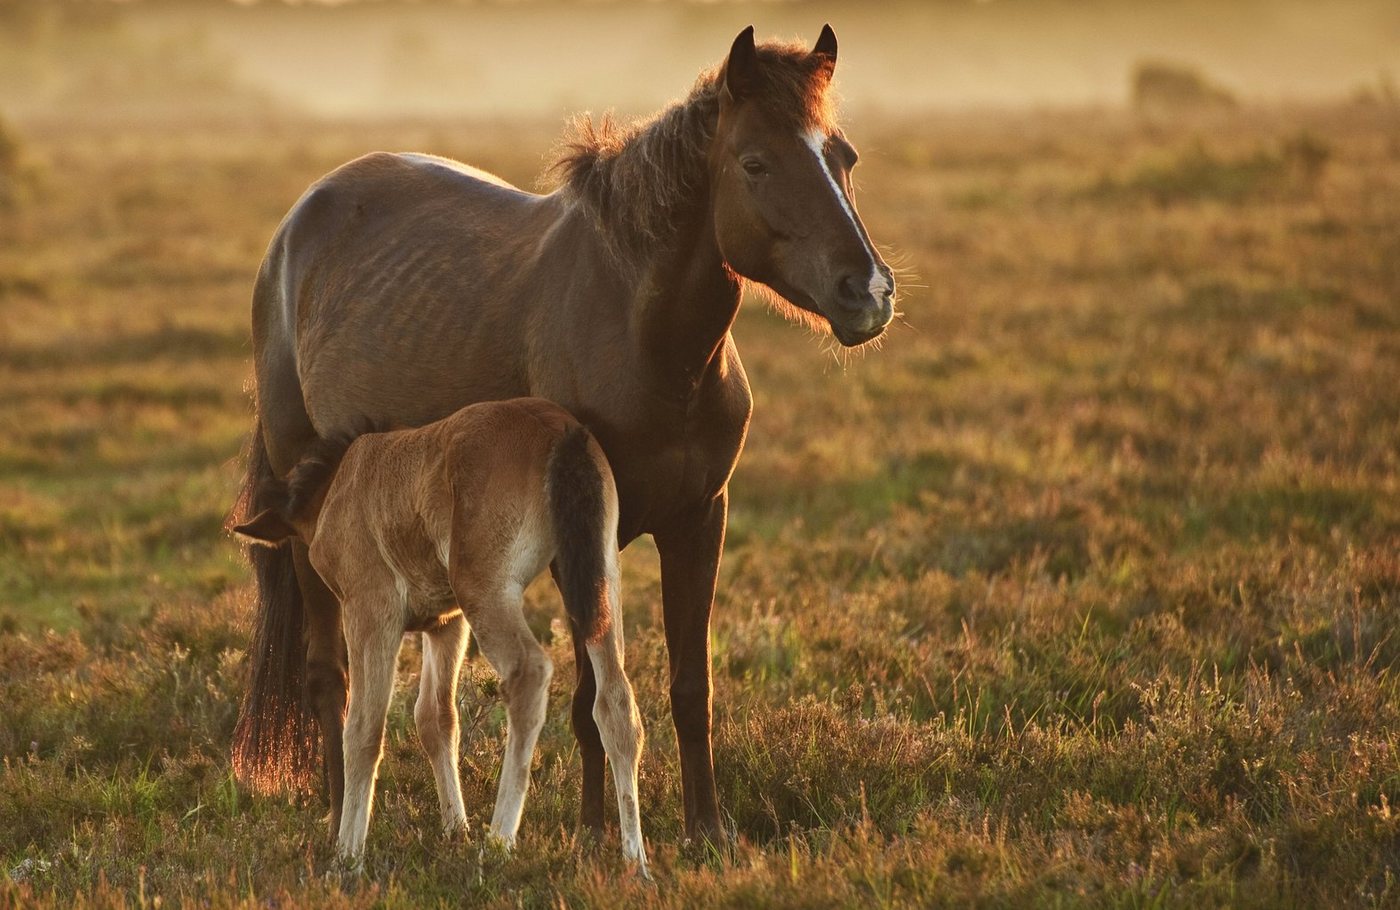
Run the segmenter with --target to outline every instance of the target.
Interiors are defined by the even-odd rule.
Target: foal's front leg
[[[458,768],[460,732],[456,696],[460,670],[469,637],[469,628],[464,616],[458,615],[441,627],[423,634],[423,656],[420,692],[415,708],[415,718],[420,741],[433,769],[445,830],[451,831],[467,827]]]
[[[382,754],[386,718],[392,692],[398,654],[403,638],[402,610],[388,607],[389,598],[367,599],[348,599],[343,607],[350,676],[350,703],[344,735],[345,792],[338,842],[339,853],[345,858],[356,859],[362,854],[372,809],[375,781]]]

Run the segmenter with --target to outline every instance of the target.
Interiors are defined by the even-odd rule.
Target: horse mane
[[[549,173],[559,175],[562,189],[590,212],[622,265],[636,266],[673,236],[682,209],[694,198],[694,191],[705,183],[708,148],[717,127],[723,72],[723,64],[702,73],[687,97],[651,117],[620,126],[607,113],[597,122],[587,113],[574,118]],[[835,115],[828,89],[832,70],[830,61],[801,45],[769,42],[756,46],[755,86],[751,99],[775,120],[799,132],[815,127],[830,131]]]

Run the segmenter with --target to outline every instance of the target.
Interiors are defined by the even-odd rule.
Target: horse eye
[[[751,176],[758,176],[767,172],[767,169],[763,162],[754,158],[749,158],[742,161],[742,166],[745,172]]]

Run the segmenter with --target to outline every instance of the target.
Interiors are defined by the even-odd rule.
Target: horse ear
[[[248,521],[233,528],[234,533],[253,544],[274,547],[278,546],[290,538],[297,536],[296,530],[279,514],[270,509],[265,509]]]
[[[836,36],[830,24],[825,24],[814,46],[812,53],[827,58],[834,69],[838,53],[838,48]]]
[[[750,25],[738,34],[734,42],[724,65],[723,86],[731,99],[737,99],[747,94],[753,85],[757,67],[757,58],[754,39],[754,27]]]

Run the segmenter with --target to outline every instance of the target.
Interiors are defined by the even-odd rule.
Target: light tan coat
[[[646,869],[635,784],[643,731],[625,670],[618,596],[617,493],[608,464],[596,441],[562,408],[537,398],[474,404],[424,428],[363,435],[351,442],[338,462],[290,475],[283,503],[303,505],[266,510],[235,530],[258,543],[277,544],[294,535],[309,544],[310,562],[340,600],[350,673],[348,713],[344,737],[345,799],[337,841],[342,855],[355,859],[364,849],[398,651],[405,631],[423,632],[423,670],[415,717],[421,741],[434,770],[444,824],[451,830],[466,822],[458,772],[457,682],[470,631],[475,631],[482,652],[499,675],[508,711],[508,740],[490,832],[508,846],[516,840],[536,740],[543,723],[552,664],[524,622],[522,592],[553,560],[575,633],[583,637],[599,687],[593,711],[614,774],[625,855]]]

